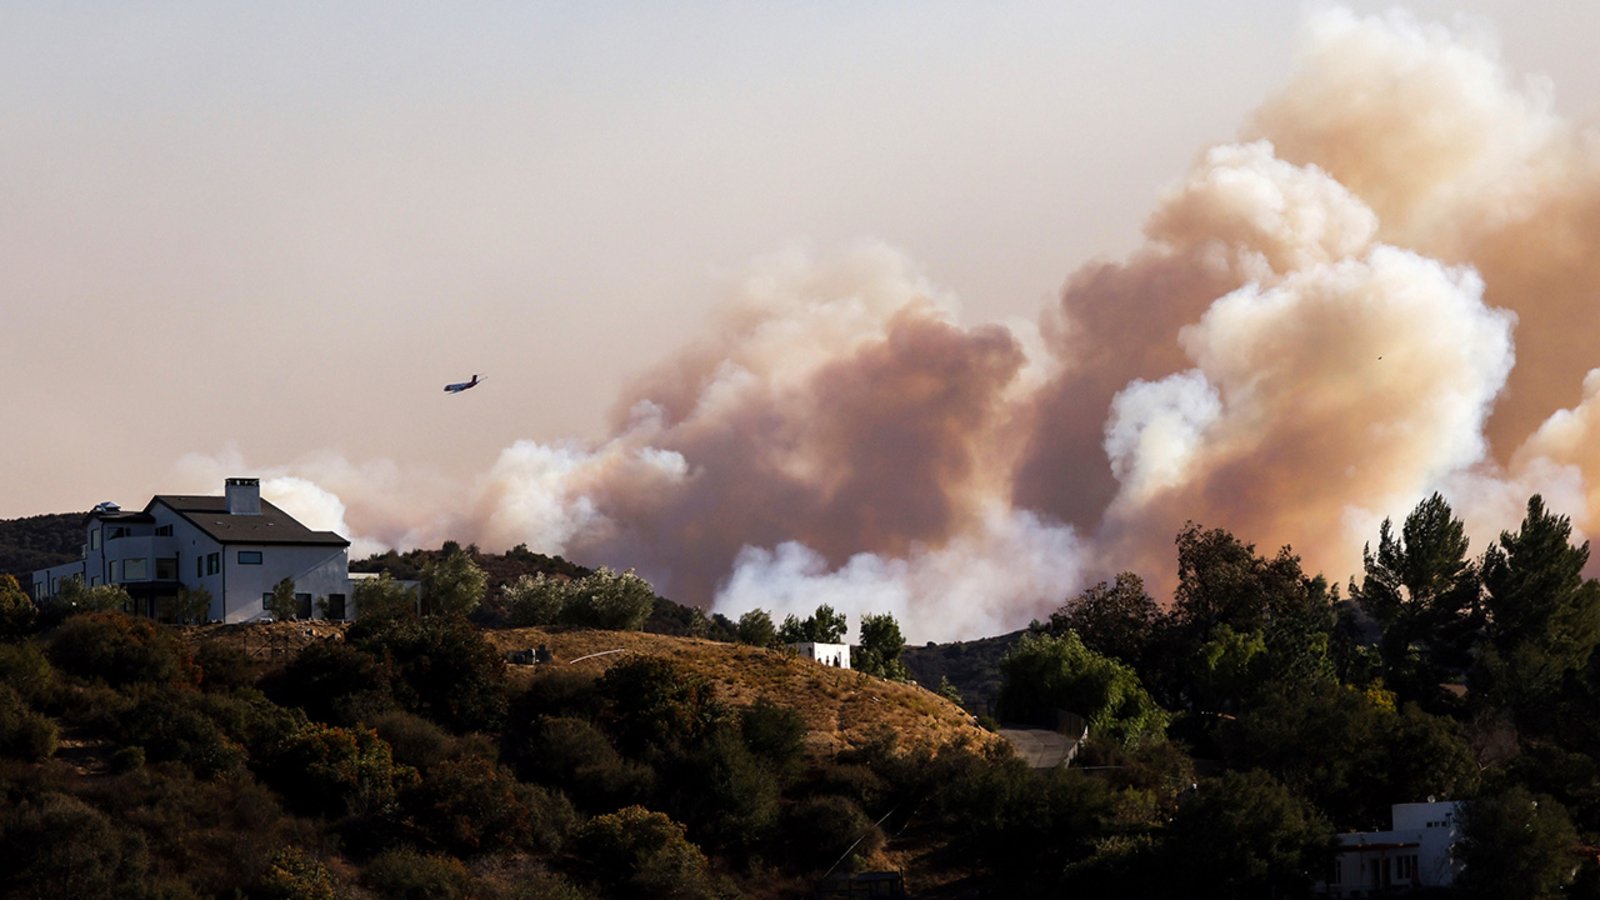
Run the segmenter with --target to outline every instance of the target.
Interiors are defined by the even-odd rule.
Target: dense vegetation
[[[84,538],[84,523],[87,513],[41,515],[9,520],[0,519],[0,575],[11,574],[26,587],[32,571],[72,561],[80,557]]]
[[[12,581],[0,581],[0,893],[25,895],[633,897],[806,896],[828,870],[901,868],[917,896],[1306,897],[1330,860],[1336,831],[1384,829],[1390,804],[1436,797],[1467,800],[1461,897],[1600,895],[1600,773],[1600,584],[1583,576],[1589,546],[1572,544],[1570,523],[1532,498],[1523,522],[1476,557],[1446,502],[1432,496],[1396,528],[1385,522],[1346,598],[1287,549],[1265,556],[1225,531],[1190,525],[1176,537],[1179,583],[1169,605],[1156,602],[1132,573],[1090,588],[1012,641],[992,672],[996,715],[1053,727],[1065,711],[1088,721],[1091,735],[1074,767],[1036,773],[991,740],[932,746],[889,731],[836,751],[809,743],[803,695],[729,703],[726,685],[666,656],[621,655],[602,673],[545,665],[512,676],[483,629],[504,620],[555,628],[646,628],[663,608],[679,627],[764,649],[787,637],[836,638],[841,618],[828,606],[777,625],[761,610],[733,622],[672,609],[629,572],[539,569],[494,579],[460,546],[414,558],[420,604],[386,578],[360,621],[267,667],[226,641],[191,642],[182,631],[107,611],[34,611]],[[904,677],[899,629],[890,617],[867,616],[856,655],[882,677]],[[779,651],[741,648],[748,665],[777,664]]]

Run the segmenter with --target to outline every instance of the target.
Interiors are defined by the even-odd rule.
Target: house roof
[[[349,546],[349,540],[331,531],[313,531],[268,501],[260,500],[260,515],[229,515],[227,498],[219,496],[156,495],[147,506],[146,513],[158,502],[168,507],[212,538],[223,544],[260,544]]]

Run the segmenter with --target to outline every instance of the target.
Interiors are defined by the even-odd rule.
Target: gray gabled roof
[[[332,531],[312,531],[268,501],[260,500],[260,515],[229,515],[226,496],[156,495],[147,506],[146,513],[158,502],[168,507],[212,538],[223,544],[260,544],[349,546],[349,541]]]

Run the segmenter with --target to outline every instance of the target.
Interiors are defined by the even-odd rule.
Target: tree
[[[623,752],[636,756],[665,753],[693,744],[711,731],[723,714],[723,707],[714,700],[712,687],[705,679],[686,670],[680,665],[662,657],[642,657],[612,666],[597,683],[602,705],[601,720]]]
[[[562,576],[552,576],[542,572],[535,575],[524,574],[501,589],[511,625],[520,627],[549,625],[558,623],[568,602],[576,593],[577,583],[574,579]]]
[[[268,611],[276,621],[285,622],[295,620],[299,611],[295,595],[295,584],[292,578],[286,577],[275,584],[266,603]]]
[[[120,687],[132,683],[196,685],[198,678],[187,648],[171,632],[163,630],[149,619],[131,617],[119,612],[96,612],[71,617],[54,632],[48,650],[50,661],[62,672],[87,680],[99,679]]]
[[[1388,682],[1417,697],[1436,691],[1437,684],[1468,666],[1481,586],[1477,567],[1467,556],[1469,544],[1463,525],[1440,494],[1434,493],[1408,514],[1399,537],[1394,536],[1390,519],[1381,524],[1378,549],[1364,548],[1364,578],[1359,588],[1352,580],[1351,597],[1384,629],[1380,650]]]
[[[275,748],[261,766],[264,779],[281,793],[290,807],[302,813],[336,818],[350,815],[361,817],[389,814],[397,804],[400,791],[417,782],[416,770],[394,763],[390,748],[371,728],[345,728],[309,722]]]
[[[802,643],[837,643],[841,642],[848,628],[847,619],[844,614],[835,612],[830,605],[823,604],[818,607],[812,616],[802,621],[792,614],[786,617],[778,633],[778,641],[783,644]]]
[[[503,657],[476,627],[462,617],[396,615],[374,619],[361,618],[346,632],[347,643],[384,661],[392,673],[392,689],[396,700],[405,708],[456,731],[491,730],[502,722],[507,704]]]
[[[192,588],[180,588],[174,612],[176,620],[179,624],[203,624],[208,620],[213,600],[211,592],[202,585]]]
[[[402,585],[386,572],[375,578],[365,578],[355,582],[352,593],[356,616],[363,619],[375,619],[416,613],[418,600],[415,590]]]
[[[1316,878],[1324,871],[1335,847],[1333,829],[1316,809],[1265,772],[1229,773],[1206,782],[1181,804],[1168,830],[1168,845],[1174,866],[1169,881],[1187,886],[1189,897],[1258,898],[1305,895]]]
[[[1010,720],[1055,726],[1058,711],[1072,712],[1086,719],[1091,733],[1129,747],[1163,737],[1169,718],[1144,689],[1136,673],[1128,666],[1087,649],[1073,632],[1057,637],[1046,634],[1024,634],[1001,662],[1004,680],[998,703],[999,715]]]
[[[1218,625],[1227,624],[1239,633],[1263,629],[1275,621],[1305,617],[1329,617],[1331,626],[1331,607],[1328,587],[1322,577],[1307,577],[1301,569],[1300,560],[1285,546],[1271,560],[1255,555],[1254,545],[1246,544],[1222,529],[1204,531],[1192,521],[1178,536],[1179,560],[1179,583],[1174,595],[1173,618],[1201,641]]]
[[[1268,652],[1260,664],[1271,677],[1306,684],[1332,680],[1334,673],[1332,647],[1336,594],[1321,576],[1309,577],[1302,571],[1299,558],[1285,546],[1271,560],[1255,555],[1254,548],[1221,529],[1204,531],[1192,522],[1178,535],[1179,579],[1171,611],[1160,622],[1142,668],[1161,700],[1169,706],[1195,708],[1200,701],[1194,675],[1204,669],[1197,660],[1224,625],[1242,637],[1259,632]]]
[[[30,634],[37,619],[38,610],[33,602],[21,588],[16,578],[9,574],[0,575],[0,640],[11,640]]]
[[[590,876],[607,889],[609,895],[627,898],[679,897],[692,898],[712,896],[707,861],[701,850],[687,839],[684,827],[664,814],[635,805],[590,820],[576,835],[577,859],[582,861]]]
[[[591,574],[579,580],[573,596],[569,597],[563,612],[563,621],[569,624],[620,631],[640,631],[649,617],[655,603],[655,592],[650,584],[631,570],[619,573],[602,566]]]
[[[469,554],[458,546],[451,544],[442,559],[429,561],[423,565],[420,575],[422,607],[426,615],[467,615],[482,603],[487,589],[487,574],[473,560]]]
[[[1050,630],[1057,634],[1067,630],[1074,631],[1088,648],[1134,666],[1139,665],[1162,613],[1155,601],[1145,590],[1143,580],[1132,572],[1123,572],[1110,584],[1102,582],[1084,592],[1051,615]]]
[[[133,601],[125,588],[118,584],[107,584],[85,587],[81,578],[75,576],[61,581],[56,599],[49,604],[46,611],[53,621],[59,621],[65,617],[82,613],[131,610]]]
[[[1481,674],[1492,695],[1526,712],[1554,694],[1566,674],[1584,665],[1600,639],[1600,582],[1582,577],[1589,555],[1589,543],[1576,547],[1570,545],[1571,525],[1567,517],[1548,514],[1539,495],[1528,500],[1527,513],[1517,534],[1506,532],[1484,553],[1483,572],[1490,653],[1485,654]]]
[[[888,679],[904,681],[909,679],[906,667],[901,658],[905,643],[897,622],[890,614],[865,614],[861,617],[860,632],[860,644],[854,656],[853,667],[869,674]]]
[[[1461,838],[1455,850],[1465,867],[1459,885],[1469,897],[1496,898],[1513,896],[1533,900],[1561,897],[1576,868],[1579,837],[1564,807],[1547,795],[1533,794],[1518,785],[1484,795],[1466,804],[1461,823]]]
[[[741,615],[737,627],[737,639],[739,643],[760,647],[772,647],[778,642],[777,630],[769,613],[762,609],[753,609]]]

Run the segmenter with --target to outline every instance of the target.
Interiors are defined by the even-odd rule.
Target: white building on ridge
[[[802,657],[830,666],[846,669],[850,669],[850,644],[805,642],[787,644]]]
[[[1339,852],[1331,862],[1327,880],[1315,887],[1316,893],[1330,897],[1365,897],[1424,888],[1447,888],[1453,884],[1462,867],[1452,854],[1452,848],[1459,836],[1460,803],[1455,801],[1392,804],[1392,830],[1339,834]]]
[[[133,613],[170,619],[180,590],[205,588],[213,597],[209,620],[233,623],[263,619],[274,587],[285,578],[293,581],[299,618],[354,618],[348,565],[349,540],[331,531],[312,531],[260,496],[259,478],[228,478],[223,496],[157,495],[139,512],[125,512],[114,504],[101,503],[89,514],[82,559],[32,573],[34,600],[44,602],[58,596],[64,581],[78,577],[86,587],[117,583],[133,597]]]

